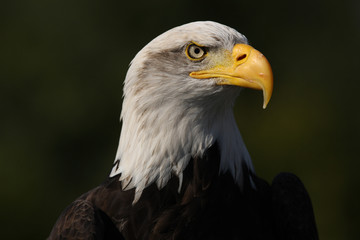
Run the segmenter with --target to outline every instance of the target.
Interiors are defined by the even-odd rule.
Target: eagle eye
[[[194,43],[190,43],[187,47],[186,49],[186,53],[187,57],[191,60],[200,60],[204,58],[206,56],[207,52],[205,48]]]

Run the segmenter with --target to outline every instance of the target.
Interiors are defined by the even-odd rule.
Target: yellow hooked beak
[[[215,66],[209,69],[190,73],[191,77],[199,79],[218,78],[217,85],[233,85],[260,90],[262,90],[264,99],[263,108],[265,108],[270,100],[273,88],[273,76],[270,64],[262,54],[251,46],[244,44],[237,44],[233,47],[232,53]]]

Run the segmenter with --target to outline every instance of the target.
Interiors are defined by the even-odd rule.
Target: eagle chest
[[[255,237],[260,228],[267,238],[271,235],[270,228],[270,203],[267,184],[261,182],[263,191],[255,191],[248,182],[242,192],[229,173],[219,174],[219,153],[216,146],[209,149],[202,159],[192,159],[185,171],[182,189],[178,193],[177,188],[178,182],[177,178],[172,178],[164,188],[159,190],[154,184],[145,189],[139,201],[117,217],[117,226],[126,239],[261,239]],[[129,194],[129,190],[122,193]]]

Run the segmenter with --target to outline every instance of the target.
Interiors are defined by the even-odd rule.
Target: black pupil
[[[195,48],[194,51],[195,54],[199,54],[200,52],[200,48]]]

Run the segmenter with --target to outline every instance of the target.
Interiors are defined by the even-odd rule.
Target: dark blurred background
[[[45,239],[60,213],[75,198],[103,181],[110,171],[117,147],[121,125],[119,121],[122,99],[122,84],[130,61],[143,46],[159,34],[175,26],[197,20],[212,20],[231,26],[247,36],[251,44],[268,58],[273,67],[275,82],[273,97],[267,109],[262,111],[262,97],[260,92],[245,90],[238,99],[235,110],[240,130],[252,156],[258,175],[270,182],[278,172],[287,171],[297,174],[303,181],[311,196],[321,239],[359,239],[360,211],[359,148],[360,126],[359,101],[360,79],[359,75],[360,11],[360,0],[326,1],[303,0],[299,1],[195,1],[183,0],[131,1],[126,3],[119,0],[36,1],[2,1],[0,8],[0,128],[1,239]]]

